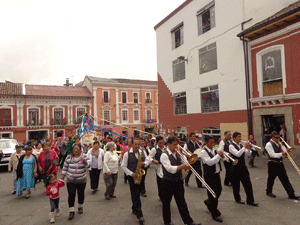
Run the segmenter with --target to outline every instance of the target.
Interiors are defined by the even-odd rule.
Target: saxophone
[[[140,167],[141,160],[142,154],[142,152],[141,152],[138,159],[137,166],[135,173],[137,174],[137,176],[134,180],[135,184],[140,184],[142,179],[143,175],[145,175],[145,170]]]

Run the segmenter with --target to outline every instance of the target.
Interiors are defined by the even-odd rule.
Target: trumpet
[[[229,153],[224,152],[223,155],[224,156],[226,161],[228,162],[232,161],[232,162],[234,166],[238,163],[238,159],[233,159],[229,154]]]
[[[251,150],[258,151],[258,150],[262,151],[262,148],[256,145],[255,145],[248,141],[245,141],[241,140],[241,142],[245,144],[245,143],[249,143],[251,147]]]

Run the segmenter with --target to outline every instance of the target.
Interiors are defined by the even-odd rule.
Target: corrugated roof
[[[87,76],[90,81],[96,83],[115,83],[116,85],[119,84],[126,84],[143,85],[158,85],[158,82],[156,81],[142,80],[124,79],[114,78],[110,79],[97,77],[91,76]]]
[[[22,95],[22,84],[20,83],[14,83],[7,81],[4,83],[0,83],[0,95]]]
[[[271,16],[261,21],[246,29],[242,32],[237,35],[239,37],[243,36],[258,29],[268,25],[276,21],[284,18],[290,15],[299,11],[300,11],[300,1],[298,1],[284,8],[278,12]]]
[[[93,97],[93,96],[86,87],[75,86],[59,86],[41,85],[25,85],[26,93],[26,95],[45,96],[67,97]]]

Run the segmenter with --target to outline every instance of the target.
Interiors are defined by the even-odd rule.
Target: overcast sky
[[[72,77],[75,84],[83,80],[85,75],[109,78],[123,78],[157,80],[156,59],[156,39],[154,26],[181,4],[185,0],[154,0],[150,1],[140,0],[131,0],[127,1],[121,0],[108,1],[101,0],[89,1],[85,0],[79,1],[56,0],[46,1],[42,0],[30,1],[0,0],[0,18],[1,22],[0,49],[0,82],[9,81],[30,84],[63,85],[68,77],[72,83]]]

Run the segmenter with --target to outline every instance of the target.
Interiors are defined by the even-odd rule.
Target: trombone
[[[198,158],[198,155],[196,154],[192,154],[183,149],[180,145],[178,145],[182,150],[188,157],[188,159],[186,159],[184,155],[179,151],[181,150],[176,150],[176,151],[178,155],[181,159],[183,163],[188,163],[190,166],[191,170],[195,176],[199,179],[206,188],[212,195],[214,198],[218,198],[217,197],[215,193],[204,180],[196,171],[191,165],[192,164],[196,162]]]
[[[282,137],[280,137],[281,143],[282,144],[283,144],[287,147],[287,151],[285,152],[287,152],[287,156],[290,161],[298,173],[300,174],[300,170],[292,158],[289,153],[290,151],[290,153],[295,151],[297,149],[294,147],[292,147],[287,144]]]
[[[262,148],[259,146],[255,145],[248,141],[245,141],[241,140],[241,142],[245,144],[245,143],[249,143],[251,146],[251,150],[258,151],[258,150],[262,151]]]

